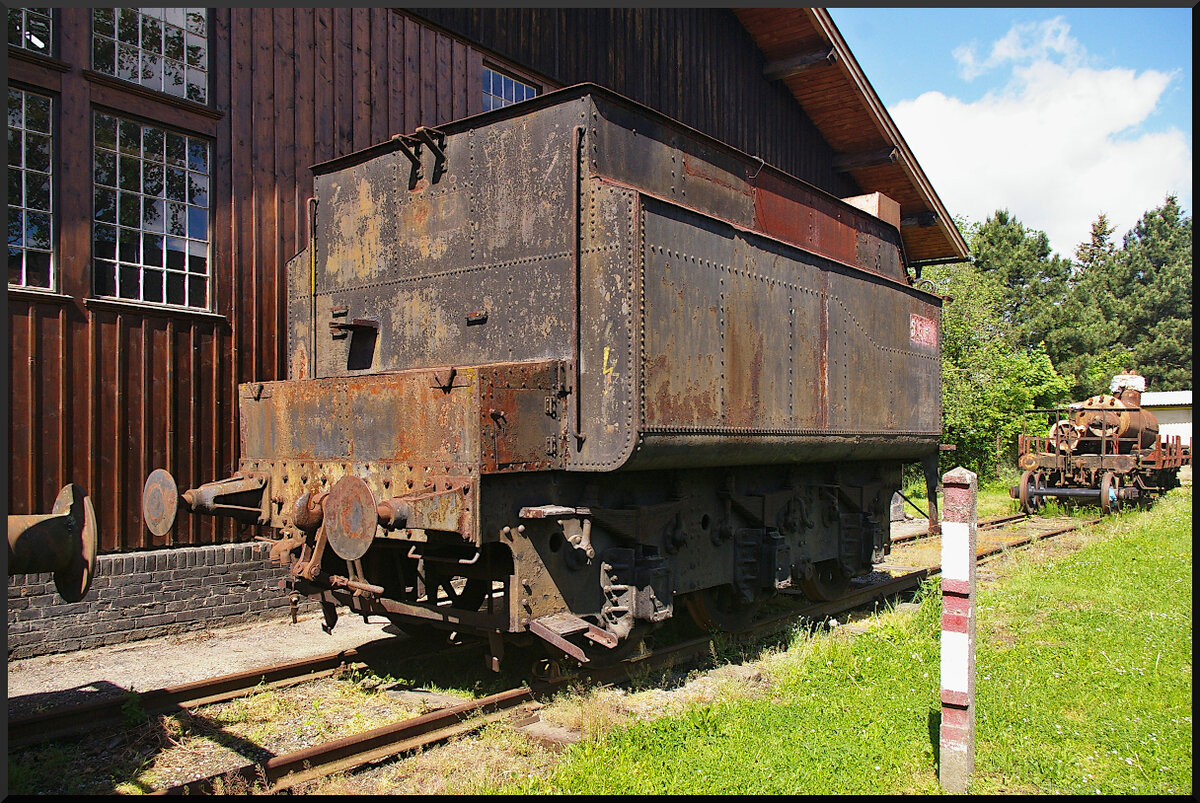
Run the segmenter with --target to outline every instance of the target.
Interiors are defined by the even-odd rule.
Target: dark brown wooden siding
[[[313,190],[310,166],[425,125],[434,125],[479,111],[483,60],[544,77],[545,89],[586,81],[602,84],[840,195],[858,192],[848,180],[830,171],[831,153],[784,87],[762,79],[762,57],[731,12],[714,9],[447,9],[422,12],[433,24],[391,9],[218,8],[210,11],[208,106],[172,99],[90,71],[90,9],[57,9],[55,57],[51,60],[9,50],[9,83],[54,97],[58,294],[9,291],[9,513],[48,513],[61,486],[80,483],[95,503],[103,552],[241,540],[254,534],[223,519],[185,516],[165,540],[154,539],[140,521],[140,496],[145,477],[156,467],[168,468],[183,489],[231,475],[238,459],[237,384],[285,377],[285,263],[308,239],[307,200]],[[91,297],[91,118],[96,108],[207,139],[211,144],[212,312],[195,314]]]
[[[598,83],[661,112],[841,197],[860,194],[859,186],[846,175],[832,170],[833,153],[782,82],[765,80],[763,55],[731,10],[711,8],[419,8],[412,12],[509,60],[528,67],[562,86],[583,82]]]
[[[9,80],[13,85],[49,94],[57,105],[55,122],[59,293],[54,295],[9,290],[10,387],[9,514],[49,512],[62,485],[78,482],[93,499],[104,552],[239,540],[253,534],[224,520],[186,516],[165,540],[155,540],[140,522],[140,491],[149,471],[168,468],[183,488],[231,475],[237,460],[237,383],[285,377],[285,262],[307,244],[307,200],[313,190],[310,166],[424,125],[434,125],[479,111],[482,53],[411,17],[385,9],[220,9],[210,11],[210,105],[169,100],[90,72],[90,10],[61,8],[56,19],[57,52],[51,60],[10,52]],[[214,306],[210,315],[91,298],[91,114],[96,108],[210,139],[212,150],[211,197]]]

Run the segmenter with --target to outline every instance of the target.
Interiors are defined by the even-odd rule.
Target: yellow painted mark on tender
[[[605,346],[603,350],[603,372],[605,383],[605,390],[607,391],[611,384],[614,372],[616,367],[616,363],[609,364],[610,354],[610,346]]]

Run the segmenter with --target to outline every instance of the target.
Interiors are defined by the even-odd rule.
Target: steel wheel
[[[1055,423],[1051,430],[1050,438],[1056,450],[1068,454],[1072,453],[1078,445],[1081,436],[1079,430],[1071,421],[1063,419]]]
[[[812,577],[801,581],[798,585],[807,598],[815,602],[836,600],[844,596],[850,585],[850,578],[842,569],[837,560],[828,560],[815,563]]]
[[[1027,515],[1035,515],[1045,506],[1045,497],[1032,493],[1035,489],[1040,490],[1046,487],[1044,476],[1040,472],[1030,471],[1024,472],[1019,482],[1019,500],[1021,508]]]
[[[689,614],[697,626],[703,631],[744,632],[751,627],[764,600],[756,599],[748,603],[744,601],[730,584],[702,590],[688,595],[686,605]]]
[[[1119,498],[1120,480],[1113,472],[1106,472],[1103,477],[1100,486],[1100,507],[1103,514],[1108,514],[1120,511],[1121,503]]]

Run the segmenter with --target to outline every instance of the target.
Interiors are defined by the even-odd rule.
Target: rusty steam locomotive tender
[[[889,505],[906,461],[935,467],[940,435],[939,297],[911,286],[897,228],[751,157],[600,87],[584,85],[389,141],[316,166],[311,245],[288,264],[289,379],[240,386],[240,462],[235,476],[179,493],[169,472],[157,470],[145,484],[143,515],[152,532],[165,533],[180,508],[277,528],[274,556],[289,565],[294,592],[320,598],[330,628],[338,606],[387,617],[403,628],[438,628],[488,636],[495,667],[506,641],[543,642],[583,663],[606,660],[684,608],[704,628],[743,628],[761,600],[789,585],[816,599],[836,597],[889,551]]]
[[[1139,406],[1146,379],[1134,373],[1114,376],[1108,394],[1097,395],[1064,408],[1028,411],[1050,415],[1049,434],[1044,436],[1020,435],[1018,442],[1018,465],[1023,472],[1017,486],[1010,488],[1010,497],[1018,499],[1024,512],[1034,514],[1043,508],[1047,497],[1098,505],[1105,514],[1118,510],[1125,502],[1149,503],[1155,496],[1179,486],[1178,474],[1180,467],[1191,464],[1191,449],[1178,436],[1160,437],[1158,421],[1152,412]]]

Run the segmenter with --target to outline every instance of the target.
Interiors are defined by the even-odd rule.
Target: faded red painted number
[[[910,314],[910,343],[937,348],[937,328],[934,320],[915,314]]]

